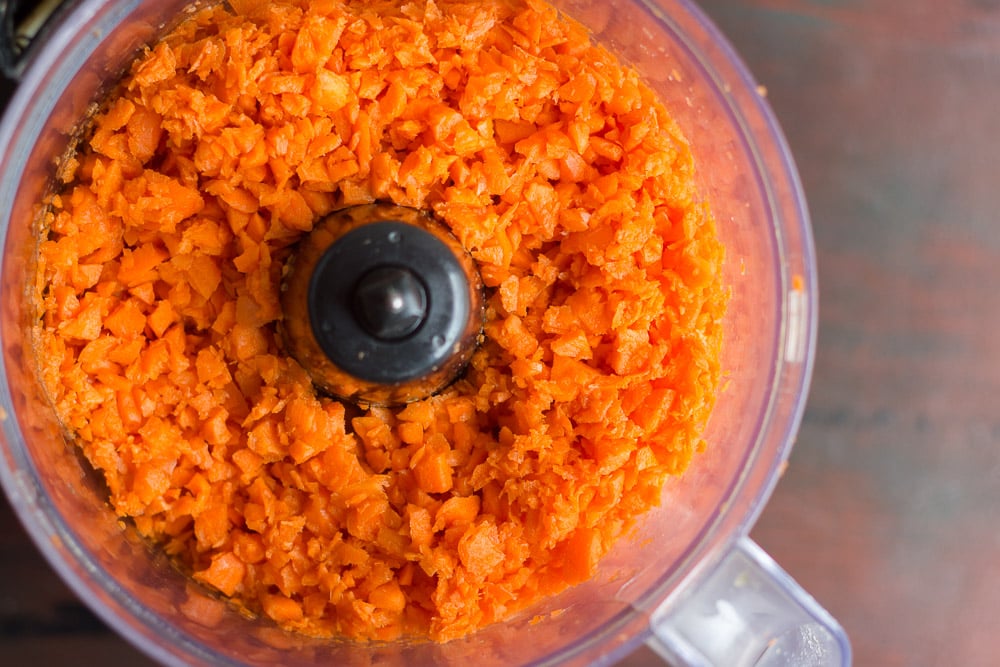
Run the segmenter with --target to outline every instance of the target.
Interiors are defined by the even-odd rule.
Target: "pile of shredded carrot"
[[[727,296],[721,280],[722,250],[708,206],[697,198],[688,143],[649,88],[573,22],[539,0],[232,1],[197,12],[140,57],[97,117],[54,199],[39,249],[37,364],[59,417],[108,487],[112,507],[203,584],[292,631],[366,639],[429,637],[443,642],[503,618],[593,575],[598,560],[642,513],[658,504],[665,479],[682,472],[703,444],[702,433],[718,388],[721,323]],[[353,408],[316,392],[304,370],[278,345],[280,273],[296,242],[333,209],[377,200],[432,210],[477,260],[487,291],[486,339],[463,378],[439,395],[399,408]]]

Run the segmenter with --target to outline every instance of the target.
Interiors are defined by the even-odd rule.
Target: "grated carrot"
[[[43,284],[36,361],[59,416],[108,485],[111,505],[202,583],[292,631],[383,640],[407,635],[449,640],[506,617],[592,575],[603,553],[659,499],[664,480],[683,471],[696,451],[718,387],[721,322],[726,300],[720,270],[723,254],[708,207],[695,196],[689,145],[651,90],[576,24],[539,0],[321,2],[234,0],[195,13],[141,57],[94,123],[65,191],[53,199],[48,232],[39,242]],[[486,339],[464,377],[441,394],[401,408],[350,409],[316,392],[303,369],[278,347],[280,273],[296,242],[332,209],[378,199],[433,211],[475,258],[488,289]],[[216,610],[191,602],[190,612],[214,622]]]

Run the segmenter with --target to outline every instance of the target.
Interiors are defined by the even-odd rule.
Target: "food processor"
[[[712,205],[726,253],[725,282],[731,291],[723,350],[723,387],[705,435],[708,444],[685,473],[666,485],[661,506],[639,519],[636,529],[620,541],[601,562],[594,577],[509,619],[447,643],[408,641],[367,643],[302,637],[237,612],[177,570],[114,514],[95,475],[68,441],[36,377],[29,333],[34,313],[30,303],[38,218],[60,163],[98,103],[139,51],[190,11],[189,0],[79,0],[64,7],[12,69],[21,81],[0,125],[0,228],[3,241],[0,266],[0,479],[9,500],[41,552],[76,594],[121,635],[164,665],[467,665],[611,665],[645,642],[671,663],[690,665],[849,665],[851,648],[841,627],[747,536],[786,465],[805,403],[816,338],[817,302],[816,267],[806,206],[789,150],[759,88],[722,35],[696,6],[685,0],[557,0],[554,5],[592,30],[594,38],[634,67],[657,92],[691,143],[700,187]],[[369,317],[370,331],[392,337],[377,312]],[[457,341],[475,341],[474,328],[449,333]],[[461,308],[478,309],[473,286]],[[419,295],[403,287],[420,318]],[[462,364],[465,352],[460,349],[450,363]],[[394,400],[375,393],[368,400]],[[377,280],[370,288],[388,293]]]

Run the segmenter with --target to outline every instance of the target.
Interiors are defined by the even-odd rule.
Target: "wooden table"
[[[808,408],[791,464],[752,535],[841,621],[852,638],[857,665],[984,665],[996,663],[995,619],[1000,615],[1000,534],[992,524],[1000,509],[1000,140],[1000,2],[989,0],[947,3],[936,0],[706,0],[701,4],[727,33],[767,91],[798,162],[812,210],[818,254],[821,294],[819,350]],[[98,622],[55,578],[3,503],[0,516],[0,649],[5,664],[76,665],[143,665],[149,662]],[[649,652],[643,648],[620,664],[635,667],[657,664]]]

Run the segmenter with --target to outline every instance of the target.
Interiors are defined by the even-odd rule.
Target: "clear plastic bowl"
[[[32,268],[34,245],[32,219],[70,137],[104,87],[115,79],[137,50],[178,18],[187,0],[82,0],[34,55],[0,126],[0,228],[4,245],[0,257],[0,430],[0,480],[12,504],[42,553],[81,599],[117,631],[155,659],[170,665],[418,665],[612,664],[646,640],[667,659],[688,664],[795,665],[849,664],[850,647],[839,625],[746,537],[784,468],[803,409],[815,346],[817,297],[815,262],[805,202],[786,143],[758,88],[727,42],[699,10],[684,0],[565,0],[555,3],[594,31],[595,37],[637,67],[663,98],[692,143],[701,185],[712,201],[727,254],[726,279],[733,292],[725,333],[724,388],[706,434],[710,445],[688,472],[665,489],[663,506],[643,518],[636,534],[620,543],[602,562],[596,577],[510,620],[446,644],[411,643],[367,644],[312,640],[282,632],[267,622],[238,615],[177,572],[114,516],[93,473],[67,443],[33,373],[25,279]]]

